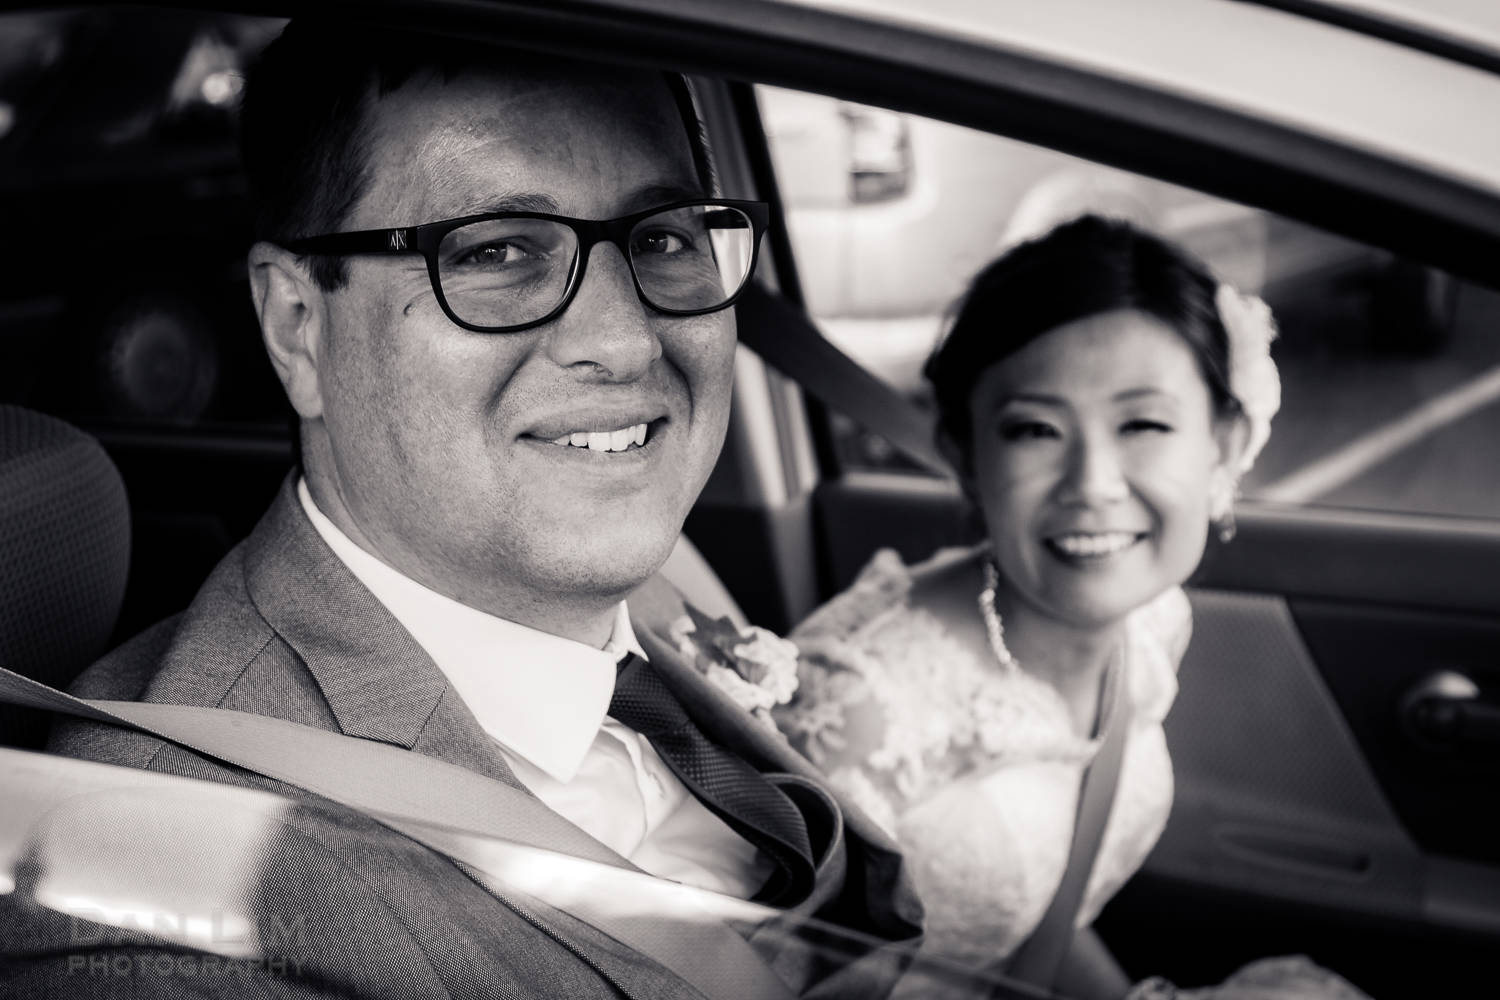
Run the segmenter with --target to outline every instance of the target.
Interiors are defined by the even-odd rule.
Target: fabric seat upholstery
[[[0,405],[0,665],[58,688],[66,688],[83,668],[103,653],[113,631],[126,586],[130,552],[130,516],[125,488],[117,469],[97,441],[63,421],[15,406]],[[41,713],[0,705],[0,744],[40,749],[50,720]]]

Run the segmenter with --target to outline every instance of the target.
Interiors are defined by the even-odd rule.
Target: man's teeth
[[[1079,557],[1108,555],[1121,551],[1134,543],[1138,537],[1135,533],[1116,532],[1099,534],[1074,534],[1059,536],[1052,539],[1052,543],[1065,554]]]
[[[647,423],[639,423],[622,429],[594,432],[576,431],[552,440],[553,444],[584,448],[594,451],[617,452],[626,450],[633,445],[638,446],[644,445],[647,433]]]

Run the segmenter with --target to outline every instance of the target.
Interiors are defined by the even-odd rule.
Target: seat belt
[[[1104,726],[1101,744],[1082,778],[1079,803],[1067,865],[1051,903],[1032,933],[1004,964],[1007,976],[1053,991],[1075,933],[1076,923],[1097,858],[1116,794],[1130,722],[1130,705],[1122,655],[1115,660],[1106,679]]]
[[[740,935],[707,910],[707,894],[662,882],[631,867],[612,851],[520,789],[423,754],[275,718],[224,709],[152,703],[80,699],[0,667],[0,702],[72,715],[145,733],[238,767],[298,787],[372,816],[382,823],[467,867],[492,876],[527,876],[520,865],[498,873],[491,837],[609,867],[589,869],[640,888],[660,883],[661,895],[680,920],[652,912],[611,910],[606,901],[639,897],[611,892],[573,892],[554,906],[657,962],[711,1000],[791,1000],[793,992]],[[560,880],[540,877],[523,888],[543,901]],[[725,897],[725,913],[763,912],[751,904]],[[514,910],[501,886],[480,880]]]
[[[805,312],[757,283],[751,281],[734,305],[740,340],[768,364],[787,376],[826,406],[854,420],[858,424],[887,440],[894,448],[926,470],[947,478],[953,473],[936,448],[931,417],[910,401],[830,343],[809,319]]]

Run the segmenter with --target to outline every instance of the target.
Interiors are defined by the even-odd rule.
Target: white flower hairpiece
[[[1269,307],[1261,298],[1242,294],[1226,282],[1218,286],[1215,300],[1221,321],[1228,335],[1229,357],[1229,388],[1240,404],[1249,426],[1249,436],[1235,473],[1237,478],[1249,470],[1269,438],[1271,421],[1281,405],[1281,384],[1277,367],[1270,355],[1270,344],[1277,338],[1277,329]]]

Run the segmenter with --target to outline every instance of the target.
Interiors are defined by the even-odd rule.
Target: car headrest
[[[130,520],[126,491],[117,469],[96,440],[60,420],[15,406],[0,405],[0,665],[58,688],[66,687],[82,669],[104,652],[121,606],[129,566]],[[0,705],[0,744],[35,747],[42,744],[48,721],[42,714]]]

